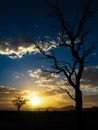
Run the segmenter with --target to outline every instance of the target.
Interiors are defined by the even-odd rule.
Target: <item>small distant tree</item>
[[[18,96],[17,98],[16,96],[14,100],[12,100],[13,105],[17,108],[17,111],[20,111],[21,107],[27,103],[25,102],[29,101],[23,97]]]

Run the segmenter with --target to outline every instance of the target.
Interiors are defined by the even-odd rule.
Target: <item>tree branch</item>
[[[88,0],[88,4],[83,13],[81,20],[80,20],[77,32],[75,36],[75,40],[78,36],[79,37],[80,34],[83,28],[83,27],[87,21],[87,19],[90,13],[89,11],[91,6],[91,0]]]
[[[70,25],[66,22],[65,22],[63,10],[62,12],[58,4],[50,3],[51,2],[48,3],[50,8],[51,8],[52,11],[49,16],[54,18],[58,20],[57,21],[60,23],[61,29],[61,30],[65,32],[66,29],[67,34],[71,40],[73,37],[72,31]]]
[[[71,99],[75,101],[75,98],[71,95],[69,91],[64,88],[64,89],[60,87],[60,89],[66,92]]]

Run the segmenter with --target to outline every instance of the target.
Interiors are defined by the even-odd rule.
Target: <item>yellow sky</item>
[[[15,97],[16,96],[23,96],[29,99],[29,100],[22,108],[22,110],[32,110],[42,108],[53,107],[58,108],[71,105],[74,105],[75,103],[65,92],[58,89],[58,90],[53,89],[51,90],[47,90],[47,91],[43,89],[34,88],[31,90],[20,90],[13,88],[8,88],[2,87],[2,92],[0,92],[0,109],[13,110],[17,109],[13,106],[12,101]],[[98,100],[97,102],[98,96],[98,95],[83,95],[83,107],[89,107],[98,106]]]

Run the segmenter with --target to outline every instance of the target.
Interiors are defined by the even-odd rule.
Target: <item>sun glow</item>
[[[29,101],[32,106],[39,106],[42,102],[41,97],[40,97],[36,94],[35,93],[31,93],[29,97]]]

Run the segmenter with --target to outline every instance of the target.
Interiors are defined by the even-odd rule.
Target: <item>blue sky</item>
[[[43,67],[48,68],[51,62],[45,59],[43,61],[42,58],[43,56],[40,54],[38,52],[31,43],[27,41],[26,37],[31,37],[35,39],[38,39],[48,37],[46,36],[51,37],[52,32],[53,30],[50,26],[56,23],[48,17],[50,10],[47,4],[46,0],[0,0],[0,89],[1,87],[0,91],[2,94],[3,89],[8,88],[22,89],[29,90],[27,89],[34,90],[37,85],[40,92],[41,91],[49,91],[51,94],[51,90],[53,90],[53,83],[54,82],[49,79],[41,78],[42,73],[40,69],[37,68]],[[85,79],[83,79],[82,86],[82,88],[85,84],[87,88],[85,89],[84,93],[92,95],[95,91],[95,95],[97,95],[98,86],[98,82],[96,77],[98,76],[98,45],[97,45],[95,50],[91,56],[91,62],[86,66],[84,74]],[[66,11],[67,20],[73,19],[75,15],[76,10],[80,9],[81,5],[81,3],[84,4],[85,0],[79,0],[81,1],[75,0],[54,0],[57,1],[61,4],[63,3],[63,6]],[[90,42],[95,41],[93,42],[98,41],[98,14],[89,22],[88,26],[94,29],[89,36],[87,40]],[[96,4],[94,5],[97,9],[98,5],[98,1],[96,0],[95,0]],[[59,51],[57,55],[62,54],[63,56],[63,51]],[[41,86],[45,88],[41,90]],[[91,86],[95,86],[93,90]],[[92,76],[89,76],[89,71]],[[57,79],[59,77],[53,76]],[[50,82],[52,82],[52,87],[50,84]],[[81,14],[82,9],[82,7],[80,11]],[[51,87],[49,89],[49,84]],[[73,14],[72,12],[73,9]],[[45,82],[47,81],[48,83]],[[80,14],[79,15],[80,18]]]
[[[0,15],[1,19],[0,24],[0,33],[2,37],[8,37],[8,38],[13,36],[26,35],[33,35],[35,37],[37,35],[41,36],[42,32],[43,29],[43,33],[45,33],[45,25],[47,26],[48,23],[46,23],[47,11],[47,6],[45,0],[41,0],[40,3],[38,0],[34,1],[30,0],[14,0],[16,1],[11,0],[7,1],[8,0],[1,0],[0,3]]]

